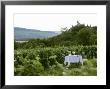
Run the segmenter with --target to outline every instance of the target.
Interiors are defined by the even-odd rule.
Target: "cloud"
[[[80,14],[82,13],[77,14],[79,13],[73,14],[75,13],[71,14],[73,13],[68,14],[70,13],[66,14],[67,13],[62,14],[64,13],[60,14],[61,13],[51,14],[52,13],[48,14],[42,14],[38,13],[40,14],[15,14],[14,17],[14,26],[16,27],[20,27],[34,29],[46,31],[60,31],[62,27],[63,28],[65,27],[70,28],[73,24],[73,26],[77,24],[77,20],[78,21],[83,24],[95,26],[97,25],[97,18],[96,16],[98,15],[94,14],[87,14],[89,13],[85,14],[87,13],[83,14],[85,13]]]

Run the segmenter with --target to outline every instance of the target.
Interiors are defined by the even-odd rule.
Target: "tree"
[[[68,28],[66,26],[65,28],[61,28],[61,32],[69,31],[68,30]]]
[[[78,41],[77,39],[78,43],[78,44],[83,45],[90,45],[90,38],[91,34],[89,30],[90,29],[85,28],[81,29],[78,33]]]

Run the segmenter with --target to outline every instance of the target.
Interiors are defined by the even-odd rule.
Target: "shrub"
[[[97,49],[95,45],[91,46],[73,46],[63,47],[65,46],[61,47],[57,46],[52,48],[53,47],[48,47],[44,48],[40,47],[39,48],[37,47],[34,49],[20,49],[14,50],[14,65],[15,69],[14,71],[15,75],[48,75],[49,72],[50,74],[54,75],[79,75],[78,72],[80,70],[76,70],[73,68],[77,68],[81,69],[82,73],[80,74],[85,75],[91,75],[91,74],[95,75],[96,71],[95,69],[97,66],[97,60],[92,58],[98,57],[96,56],[97,54]],[[85,58],[87,59],[88,57],[88,60],[84,61],[84,69],[80,63],[70,64],[69,69],[69,70],[64,71],[65,69],[65,65],[63,65],[64,63],[64,57],[70,53],[67,52],[71,52],[73,55],[73,51],[74,52],[79,55],[80,53],[83,57],[83,59]],[[94,72],[92,72],[93,69]],[[71,72],[72,70],[74,72]],[[69,71],[70,69],[71,71]],[[90,70],[91,69],[91,72]]]

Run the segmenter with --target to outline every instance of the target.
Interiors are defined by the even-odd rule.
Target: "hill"
[[[56,35],[60,34],[60,32],[48,31],[42,31],[35,29],[29,29],[17,27],[14,27],[14,39],[17,41],[27,40],[32,39],[41,38],[39,39],[52,37],[54,36],[58,36]]]
[[[61,34],[53,37],[51,38],[49,38],[49,40],[52,46],[53,45],[57,45],[62,46],[63,45],[67,46],[76,45],[96,45],[97,43],[97,27],[95,26],[91,27],[93,26],[87,26],[89,25],[85,26],[84,24],[80,24],[80,23],[74,26],[71,26],[69,29],[65,28],[63,29]]]
[[[95,26],[87,26],[89,25],[85,26],[84,24],[78,24],[74,26],[71,26],[69,29],[65,28],[61,30],[63,31],[59,34],[54,34],[54,36],[50,35],[52,36],[47,39],[32,39],[27,42],[22,43],[18,43],[16,41],[14,47],[15,49],[19,48],[23,48],[21,47],[25,48],[29,48],[42,47],[50,47],[65,46],[76,46],[81,45],[86,46],[97,45],[97,27]],[[25,33],[24,31],[23,35]],[[35,33],[34,31],[33,35]],[[52,33],[54,32],[49,32]],[[37,32],[39,32],[38,30]],[[44,33],[45,35],[45,32]]]

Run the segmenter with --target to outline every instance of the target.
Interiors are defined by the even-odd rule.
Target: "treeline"
[[[16,42],[14,43],[14,47],[15,49],[22,48],[29,48],[44,47],[51,47],[60,46],[64,46],[79,45],[87,46],[92,45],[96,45],[97,43],[97,27],[95,26],[91,27],[93,26],[85,26],[85,24],[81,24],[78,22],[77,21],[77,25],[73,26],[70,27],[72,28],[67,29],[69,28],[62,28],[62,33],[59,35],[46,39],[34,39],[30,40],[27,42],[20,43]]]

